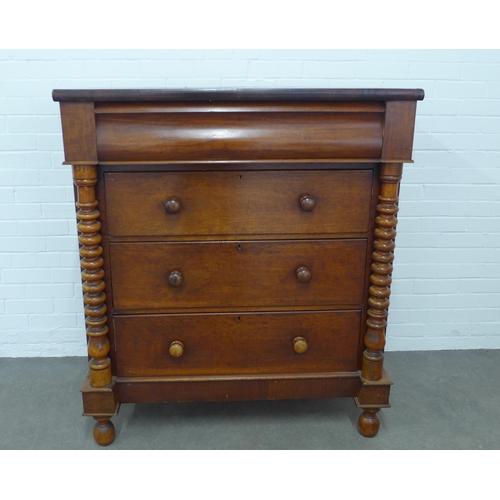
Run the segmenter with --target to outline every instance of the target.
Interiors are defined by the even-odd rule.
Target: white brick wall
[[[414,158],[416,164],[404,166],[397,246],[387,350],[402,350],[500,348],[500,50],[302,50],[144,50],[2,50],[0,58],[0,356],[52,356],[85,355],[84,329],[70,167],[62,166],[62,141],[58,105],[51,100],[52,88],[277,87],[422,87],[427,98],[418,104]]]

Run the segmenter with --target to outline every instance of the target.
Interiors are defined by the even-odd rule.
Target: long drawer
[[[217,308],[228,311],[235,308],[302,307],[330,308],[340,306],[362,307],[366,251],[366,239],[343,240],[262,241],[258,242],[246,241],[173,243],[110,243],[110,257],[114,308],[119,311],[135,309],[178,309]]]
[[[313,235],[364,232],[368,231],[372,182],[372,170],[327,171],[256,171],[108,173],[105,178],[108,233],[112,236],[198,236],[213,237],[227,235],[253,235],[308,234]]]
[[[327,372],[343,372],[358,370],[357,363],[361,314],[359,310],[309,313],[259,313],[115,316],[117,376],[135,376],[140,377],[178,375],[243,374]]]
[[[260,103],[211,103],[207,105],[196,103],[186,103],[175,110],[167,104],[162,106],[155,103],[137,114],[138,108],[114,112],[109,103],[98,108],[95,140],[99,159],[103,161],[231,161],[236,159],[261,160],[348,158],[377,158],[381,155],[384,127],[384,107],[377,103],[357,103],[349,109],[336,105],[318,109],[317,103],[304,103],[300,109],[281,104],[260,101]]]

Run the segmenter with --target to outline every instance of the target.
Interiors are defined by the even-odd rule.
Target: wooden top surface
[[[161,101],[176,102],[194,101],[198,102],[225,101],[300,101],[329,101],[333,100],[344,101],[352,100],[357,101],[408,101],[423,100],[425,92],[421,89],[329,89],[303,89],[276,88],[274,89],[77,89],[72,90],[55,89],[52,93],[53,100],[60,102],[110,102],[114,101],[149,102]]]

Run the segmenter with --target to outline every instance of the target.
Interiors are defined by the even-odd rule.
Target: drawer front
[[[229,161],[237,159],[260,160],[351,158],[380,158],[383,140],[384,114],[378,102],[375,109],[358,110],[363,112],[329,112],[328,104],[321,109],[299,110],[285,110],[272,113],[269,104],[260,103],[256,110],[252,104],[240,103],[227,106],[217,104],[203,111],[197,106],[185,105],[183,113],[165,109],[163,113],[153,112],[139,113],[129,112],[107,113],[101,108],[96,116],[96,141],[98,157],[102,161]]]
[[[357,370],[359,338],[361,316],[360,311],[293,313],[259,313],[126,316],[115,316],[117,375],[137,377],[177,375],[242,374],[320,372],[340,372]],[[173,342],[177,347],[171,351],[181,356],[176,357],[169,353]],[[306,348],[305,352],[296,352],[295,346],[298,342],[297,351]]]
[[[224,235],[321,234],[368,232],[372,181],[372,170],[353,170],[349,171],[252,171],[209,172],[109,173],[105,177],[108,232],[113,236],[202,236],[206,237]]]
[[[182,243],[110,243],[110,256],[114,307],[118,310],[145,309],[181,309],[216,308],[227,310],[234,308],[294,307],[313,306],[326,307],[343,305],[361,307],[364,287],[366,240],[361,239],[348,240],[319,240],[255,242],[245,241]]]

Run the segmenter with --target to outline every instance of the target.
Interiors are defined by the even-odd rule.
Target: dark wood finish
[[[101,446],[107,446],[114,442],[115,438],[115,429],[113,424],[110,420],[110,418],[104,417],[93,417],[96,421],[93,431],[94,440]]]
[[[304,284],[309,282],[312,278],[312,274],[310,270],[305,266],[300,266],[296,271],[296,275],[299,282],[304,283]]]
[[[386,104],[387,107],[385,116],[384,129],[384,142],[381,156],[384,161],[395,163],[402,162],[411,157],[412,152],[415,122],[416,101],[391,101]]]
[[[114,313],[112,288],[111,281],[109,251],[109,237],[107,229],[106,204],[105,193],[104,170],[100,165],[97,169],[97,181],[95,187],[95,192],[99,210],[99,220],[101,224],[100,232],[102,239],[100,244],[103,250],[101,256],[103,260],[102,270],[104,271],[103,281],[105,282],[105,287],[104,292],[106,296],[105,304],[107,308],[106,314],[108,331],[107,336],[110,348],[108,355],[111,361],[111,368],[112,374],[116,374],[116,366],[114,357],[115,347],[114,341],[115,337],[113,318]]]
[[[111,383],[104,387],[96,387],[92,385],[88,375],[84,380],[81,390],[83,402],[84,412],[84,416],[115,416],[118,412],[120,406],[115,389],[115,383],[114,378]]]
[[[250,161],[240,160],[217,161],[179,162],[169,161],[157,162],[141,161],[135,162],[119,161],[100,162],[100,166],[103,172],[109,173],[142,172],[196,172],[245,170],[258,171],[293,171],[300,170],[313,171],[336,170],[372,170],[375,164],[380,163],[380,158],[355,160],[351,159],[301,160],[275,160],[271,161],[263,160],[254,160]],[[412,159],[406,162],[412,163]]]
[[[302,210],[308,212],[313,211],[316,205],[316,201],[315,198],[309,195],[305,195],[300,198],[299,202]]]
[[[187,377],[143,378],[137,377],[117,380],[117,390],[120,401],[126,403],[208,401],[270,400],[289,399],[309,399],[339,397],[351,397],[359,391],[360,383],[358,372],[350,373],[318,374],[296,374],[286,377],[281,375],[236,377],[225,376],[215,377]]]
[[[367,379],[362,376],[361,379],[362,386],[355,399],[355,403],[359,408],[386,407],[390,407],[389,400],[390,388],[393,384],[393,383],[384,368],[381,378],[375,381]]]
[[[383,349],[385,345],[385,333],[386,329],[392,278],[397,219],[399,185],[402,173],[402,164],[383,164],[380,170],[381,190],[377,207],[378,215],[375,220],[376,225],[373,258],[371,269],[373,273],[370,277],[371,286],[369,290],[370,294],[366,335],[364,340],[366,348],[363,356],[362,373],[364,377],[370,380],[378,380],[382,377],[383,369]]]
[[[380,423],[377,413],[382,408],[390,408],[389,399],[390,388],[393,383],[384,369],[379,380],[368,380],[362,376],[361,381],[362,385],[357,395],[354,399],[357,407],[364,410],[360,416],[358,422],[358,429],[361,434],[366,437],[372,437],[376,436],[379,430]]]
[[[89,363],[91,384],[95,387],[102,387],[111,383],[111,362],[108,356],[109,350],[108,332],[106,312],[106,301],[104,277],[102,253],[99,216],[95,191],[95,186],[97,179],[96,166],[73,166],[73,178],[77,193],[76,205],[78,209],[77,214],[80,250],[82,274],[82,286],[84,294],[85,312],[85,320],[87,328]]]
[[[411,161],[416,102],[424,98],[422,89],[315,89],[163,90],[54,90],[53,99],[60,102],[66,163],[73,164],[89,353],[89,375],[82,388],[84,415],[95,417],[94,438],[100,445],[110,445],[116,435],[110,419],[117,414],[120,404],[168,401],[208,401],[335,397],[351,397],[363,412],[357,426],[362,435],[373,438],[379,430],[378,410],[389,407],[391,381],[383,369],[383,362],[402,163]]]
[[[351,101],[347,102],[337,101],[299,101],[289,102],[266,100],[244,101],[229,101],[180,101],[160,102],[156,101],[142,102],[95,102],[94,107],[96,114],[149,113],[265,113],[304,113],[308,112],[323,113],[342,113],[346,112],[373,113],[385,113],[385,103],[378,101]]]
[[[360,326],[360,311],[347,311],[347,312],[212,314],[126,316],[115,316],[115,327],[120,333],[117,339],[117,362],[118,376],[145,376],[276,373],[353,371],[357,369],[357,345]],[[171,344],[176,341],[182,342],[184,349],[182,358],[176,359],[168,355]],[[299,356],[293,349],[296,337],[302,337],[307,344],[307,352]]]
[[[251,307],[255,308],[318,305],[328,308],[339,306],[362,307],[366,240],[312,240],[298,241],[171,243],[110,243],[111,274],[113,283],[114,307],[120,310],[148,308],[171,308],[188,310],[206,308]],[[313,277],[308,283],[302,283],[297,279],[296,270],[303,266],[307,267]],[[182,283],[174,288],[169,283],[169,276],[174,271],[182,273]],[[130,264],[141,255],[142,271],[138,273],[136,267]]]
[[[92,385],[88,375],[84,381],[81,391],[83,396],[84,416],[92,416],[96,421],[93,431],[94,440],[101,446],[107,446],[113,442],[115,438],[115,429],[113,424],[110,419],[118,414],[120,405],[116,391],[115,378],[106,387],[96,387]]]
[[[65,158],[65,163],[70,164],[86,164],[91,165],[97,163],[96,134],[94,111],[94,107],[93,103],[73,103],[65,102],[60,104]]]
[[[178,213],[181,207],[181,202],[178,198],[174,197],[168,200],[165,204],[165,208],[166,212],[170,214],[174,214]]]
[[[174,287],[178,287],[182,285],[183,281],[183,276],[181,272],[177,271],[173,271],[169,274],[168,278],[168,282],[170,286]]]
[[[281,89],[181,89],[63,89],[53,89],[52,96],[54,101],[85,102],[153,102],[157,101],[192,102],[208,101],[213,102],[235,101],[239,102],[266,101],[287,101],[291,102],[310,101],[388,101],[395,100],[400,101],[407,100],[412,101],[424,99],[424,91],[419,89],[290,89]]]
[[[378,433],[380,424],[378,417],[376,414],[379,410],[379,408],[372,409],[367,409],[363,411],[359,418],[358,423],[358,428],[360,433],[364,436],[369,438],[373,437]]]
[[[322,159],[334,157],[341,158],[371,158],[380,156],[382,147],[382,125],[383,115],[379,113],[351,113],[331,114],[309,113],[190,113],[96,114],[98,158],[103,161],[166,161],[229,160],[239,156],[248,159]]]
[[[303,233],[308,234],[326,234],[364,232],[368,230],[373,173],[369,170],[347,171],[340,170],[308,172],[300,171],[283,173],[275,171],[257,172],[239,170],[230,172],[112,173],[105,175],[107,204],[108,228],[110,235],[123,236],[190,235],[215,237],[226,235]],[[305,193],[314,197],[317,207],[311,212],[306,212],[301,208],[300,199]],[[180,198],[182,206],[176,214],[166,213],[164,204],[171,198]]]
[[[171,236],[151,236],[147,237],[141,236],[108,236],[109,243],[140,243],[147,242],[151,243],[158,242],[191,242],[195,241],[200,243],[202,242],[243,241],[239,239],[244,237],[246,241],[268,241],[291,240],[309,240],[317,238],[326,239],[335,239],[339,240],[348,239],[365,239],[371,234],[367,232],[343,233],[328,234],[319,234],[319,235],[299,233],[270,234],[256,235],[255,234],[245,235],[232,234],[222,235],[198,236],[194,237],[189,235]]]

